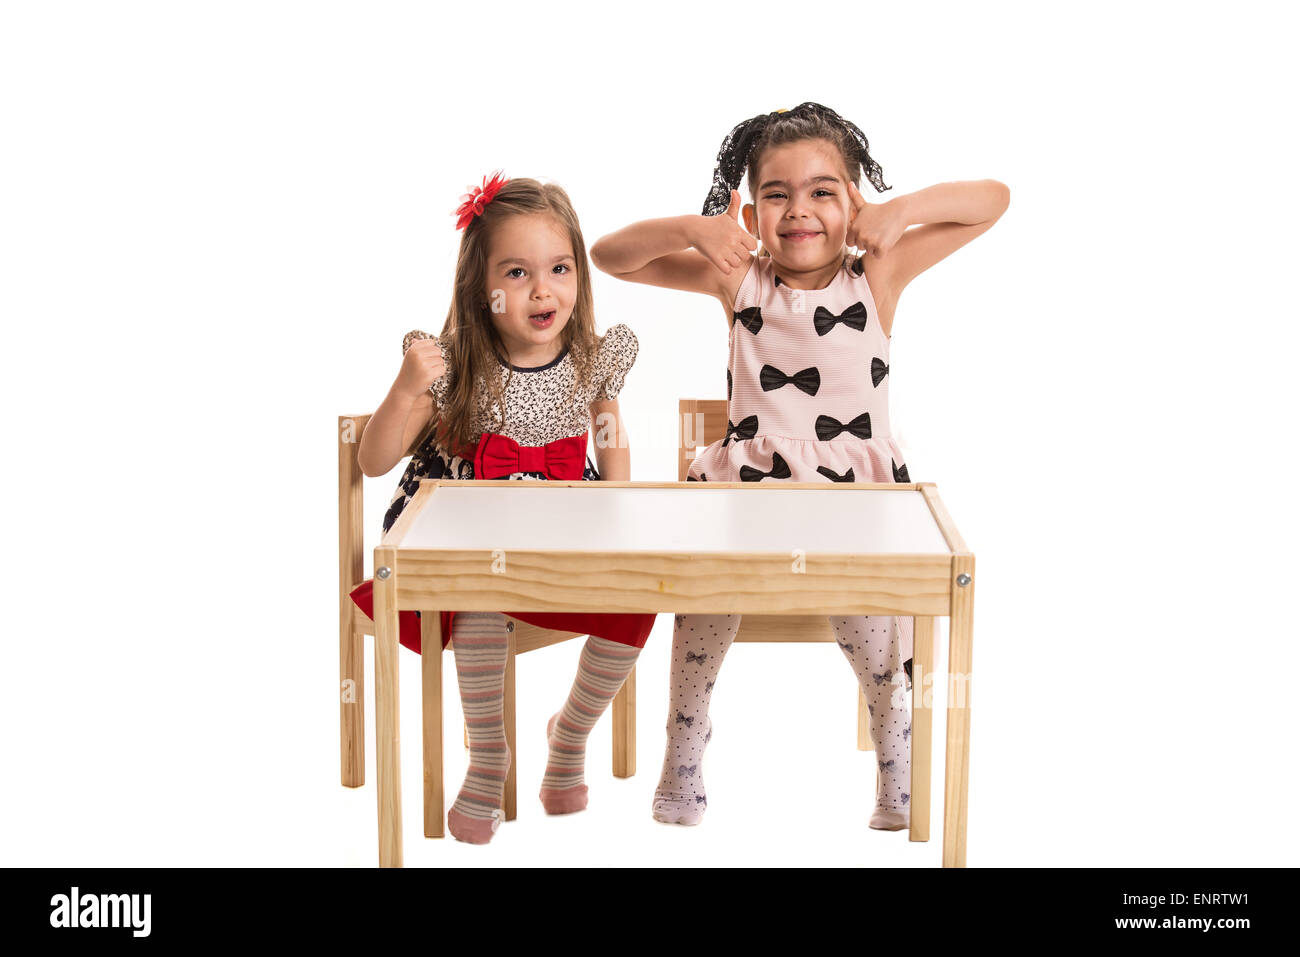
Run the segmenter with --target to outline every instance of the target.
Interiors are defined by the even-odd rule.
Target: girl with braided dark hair
[[[603,271],[627,280],[711,295],[721,302],[729,325],[727,434],[694,457],[687,478],[694,481],[911,482],[901,451],[890,432],[888,403],[889,345],[897,298],[912,279],[991,227],[1007,208],[1010,190],[995,180],[943,183],[877,204],[866,203],[857,187],[863,176],[881,193],[889,188],[860,128],[823,105],[809,102],[753,117],[737,125],[724,139],[702,213],[639,222],[603,238],[591,248],[592,261]],[[898,830],[910,824],[910,715],[905,688],[909,682],[913,618],[889,616],[831,616],[833,632],[868,701],[879,772],[872,828]],[[700,760],[713,731],[708,709],[718,670],[740,624],[740,615],[676,615],[665,763],[652,805],[656,820],[695,825],[707,807]],[[742,207],[738,190],[742,177],[747,179],[750,202]]]

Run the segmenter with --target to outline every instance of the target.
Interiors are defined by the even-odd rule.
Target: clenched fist
[[[432,388],[433,383],[446,372],[446,365],[442,357],[438,339],[421,333],[422,337],[410,342],[406,348],[403,361],[394,385],[395,390],[416,399],[423,393]]]

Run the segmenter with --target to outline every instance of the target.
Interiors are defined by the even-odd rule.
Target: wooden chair
[[[723,399],[679,399],[678,481],[686,481],[689,467],[698,449],[723,438],[727,428],[728,402]],[[911,740],[912,786],[910,800],[910,839],[916,841],[929,840],[932,708],[914,706]],[[835,638],[827,616],[752,615],[743,617],[735,641],[764,642],[834,642]],[[931,673],[934,659],[934,617],[915,616],[912,686],[915,694],[925,694],[923,676]],[[857,749],[864,751],[873,750],[870,732],[870,717],[865,696],[858,686]]]
[[[363,541],[363,474],[356,459],[360,438],[369,419],[369,414],[338,417],[339,502],[340,726],[341,784],[359,788],[365,781],[364,726],[364,635],[374,635],[374,623],[352,601],[349,593],[366,580]],[[443,783],[441,654],[432,680],[423,680],[424,820],[426,837],[443,837],[445,820]],[[507,617],[508,645],[503,708],[506,738],[512,754],[516,754],[515,656],[583,635],[541,628]],[[635,774],[635,668],[612,702],[613,738],[613,775],[624,779]],[[516,761],[512,760],[506,783],[504,809],[506,821],[517,818]],[[426,636],[431,616],[422,616],[422,634]],[[421,640],[426,656],[431,640]]]

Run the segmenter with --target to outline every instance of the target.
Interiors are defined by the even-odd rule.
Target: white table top
[[[486,486],[440,485],[401,541],[400,548],[664,552],[759,552],[789,554],[796,548],[807,554],[947,554],[951,553],[920,491],[905,489],[807,489],[764,487],[727,488],[699,482],[684,487],[522,486],[514,481]]]

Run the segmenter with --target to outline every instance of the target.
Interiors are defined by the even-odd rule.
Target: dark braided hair
[[[879,193],[892,188],[883,183],[881,166],[869,155],[867,138],[858,127],[829,108],[809,100],[792,109],[757,115],[735,126],[725,138],[719,151],[711,188],[701,214],[711,216],[724,212],[729,207],[731,190],[737,189],[743,176],[748,175],[752,194],[758,163],[767,147],[811,139],[824,139],[833,144],[842,156],[850,176],[856,186],[860,174],[864,174]]]

